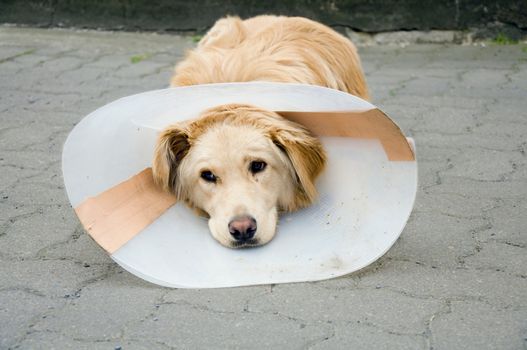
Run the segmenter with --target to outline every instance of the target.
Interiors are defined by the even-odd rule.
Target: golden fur
[[[255,129],[268,138],[281,150],[285,152],[291,163],[294,174],[295,191],[294,196],[280,205],[281,209],[288,211],[294,211],[307,206],[317,197],[317,191],[314,182],[324,167],[326,159],[325,152],[317,138],[313,137],[305,128],[298,124],[286,120],[274,112],[267,111],[253,106],[238,104],[231,104],[212,108],[204,112],[198,119],[184,123],[174,124],[165,129],[159,137],[156,148],[154,162],[154,177],[159,185],[169,192],[173,192],[180,200],[184,200],[193,206],[192,199],[183,183],[177,181],[178,174],[173,165],[179,163],[201,136],[214,127],[229,125],[234,126],[249,126]]]
[[[234,247],[265,244],[274,237],[279,211],[292,211],[311,205],[318,195],[314,182],[326,164],[326,155],[319,141],[302,126],[284,119],[276,113],[249,105],[234,104],[215,107],[206,111],[197,119],[169,126],[160,135],[157,142],[153,163],[154,178],[158,184],[209,218],[209,227],[214,238],[227,247]],[[368,92],[356,50],[351,42],[326,26],[307,19],[270,16],[260,16],[243,21],[236,17],[221,18],[176,68],[170,85],[179,86],[211,83],[255,81],[290,82],[319,85],[344,91],[368,99]],[[257,222],[255,238],[241,244],[233,239],[229,221],[241,215],[249,216]],[[250,170],[253,162],[263,162],[267,165],[263,171],[255,173]],[[214,182],[208,181],[201,176],[205,171],[215,176]]]
[[[264,81],[310,84],[328,87],[350,93],[365,99],[370,98],[358,55],[355,46],[346,38],[326,26],[305,18],[295,17],[261,16],[243,21],[236,17],[221,18],[202,39],[197,48],[189,52],[184,61],[178,64],[171,82],[172,87],[210,83],[229,82]]]
[[[236,215],[251,214],[258,223],[258,235],[253,245],[266,243],[274,236],[278,210],[293,211],[311,204],[317,196],[315,180],[324,167],[326,155],[319,141],[300,125],[288,121],[273,112],[246,105],[233,104],[216,107],[204,112],[199,119],[172,125],[162,132],[157,143],[153,165],[153,172],[155,181],[166,190],[175,193],[178,199],[185,201],[192,207],[210,216],[209,226],[214,237],[225,246],[234,246],[227,228],[229,220]],[[252,174],[248,171],[249,163],[255,160],[264,161],[268,167],[262,173]],[[217,184],[205,183],[199,175],[204,170],[212,171],[218,178]]]

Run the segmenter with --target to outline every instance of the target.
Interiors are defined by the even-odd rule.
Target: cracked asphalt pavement
[[[167,86],[173,65],[182,58],[185,50],[195,45],[188,36],[0,27],[0,349],[162,349],[211,348],[272,349],[527,349],[527,50],[525,45],[454,46],[450,45],[375,46],[359,48],[374,102],[416,140],[419,169],[419,188],[414,210],[401,237],[384,257],[360,272],[328,281],[212,290],[168,289],[149,284],[121,269],[84,232],[68,202],[61,177],[61,149],[71,128],[91,111],[119,97]]]

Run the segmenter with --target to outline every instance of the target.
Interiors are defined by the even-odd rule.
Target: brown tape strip
[[[375,139],[379,139],[390,161],[411,161],[415,160],[415,155],[406,138],[398,126],[379,109],[373,109],[362,112],[276,112],[287,119],[296,122],[306,127],[314,134],[318,136],[330,136]]]
[[[113,253],[154,221],[170,207],[175,204],[176,200],[174,196],[163,191],[156,186],[153,180],[151,168],[147,168],[131,178],[94,197],[90,197],[80,204],[75,210],[81,222],[92,238],[109,253]]]
[[[151,168],[147,168],[129,179],[94,197],[90,197],[80,204],[75,210],[81,222],[92,238],[110,254],[116,251],[158,218],[170,207],[176,203],[176,198],[158,188],[153,181]],[[277,112],[285,118],[303,125],[316,135],[321,136],[334,136],[364,138],[375,138],[380,140],[389,160],[394,161],[408,161],[415,160],[414,153],[407,140],[397,126],[384,113],[377,109],[363,112]]]

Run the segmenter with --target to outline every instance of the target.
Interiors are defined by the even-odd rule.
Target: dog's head
[[[170,126],[163,130],[157,142],[153,164],[154,180],[166,190],[174,193],[179,200],[184,200],[192,207],[209,216],[209,227],[213,237],[223,245],[232,248],[265,244],[274,238],[279,211],[291,211],[310,205],[317,196],[315,180],[325,165],[326,155],[319,141],[300,125],[286,120],[276,113],[246,105],[224,105],[207,110],[199,119]]]

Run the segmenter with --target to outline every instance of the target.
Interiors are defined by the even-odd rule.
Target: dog
[[[204,112],[196,119],[168,126],[161,132],[156,144],[152,168],[155,182],[165,190],[174,194],[197,212],[209,218],[208,223],[211,234],[221,244],[230,248],[258,246],[269,242],[275,235],[279,214],[303,208],[313,203],[317,196],[315,181],[324,168],[327,156],[319,140],[302,126],[283,118],[276,113],[254,106],[239,104],[216,106]],[[340,90],[367,99],[369,95],[356,49],[350,41],[328,27],[305,18],[276,16],[260,16],[244,20],[234,16],[220,19],[176,68],[170,86],[184,86],[210,83],[264,81],[312,84]]]

